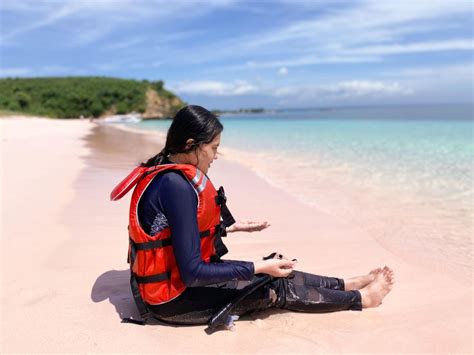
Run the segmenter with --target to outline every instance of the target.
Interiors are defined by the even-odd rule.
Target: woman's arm
[[[184,282],[188,286],[200,286],[215,283],[238,279],[241,280],[251,280],[254,274],[254,264],[250,262],[239,262],[229,261],[221,263],[207,263],[201,260],[200,239],[197,220],[197,197],[195,191],[185,178],[178,173],[171,172],[160,177],[159,192],[159,206],[167,218],[170,229],[171,229],[173,248],[177,264]]]
[[[260,231],[269,227],[270,225],[271,224],[266,221],[261,222],[246,220],[237,220],[233,225],[226,228],[226,232],[228,233],[237,232],[249,232]]]

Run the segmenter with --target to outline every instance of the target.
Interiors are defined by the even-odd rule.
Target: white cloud
[[[21,6],[14,1],[3,0],[0,9],[11,12],[19,19],[10,31],[2,34],[4,42],[35,30],[59,24],[65,25],[64,29],[73,33],[72,43],[81,44],[92,42],[105,36],[116,29],[131,24],[147,21],[163,22],[202,15],[219,8],[232,5],[236,0],[178,1],[154,0],[112,0],[90,1],[86,0],[78,1],[47,1],[23,0]]]
[[[199,94],[209,96],[236,96],[255,93],[259,90],[255,85],[250,84],[245,81],[237,81],[233,83],[227,83],[219,81],[187,81],[175,85],[171,84],[169,86],[170,88],[180,94]]]
[[[31,2],[26,1],[8,0],[3,0],[1,4],[0,5],[0,10],[5,11],[29,11],[38,7],[38,3],[35,7],[35,4]]]
[[[25,33],[51,25],[73,14],[77,11],[78,7],[78,3],[71,3],[61,6],[57,9],[57,4],[52,4],[56,6],[48,7],[42,6],[34,7],[33,3],[29,3],[28,12],[40,12],[39,17],[41,18],[38,20],[33,22],[29,22],[22,27],[18,27],[9,32],[3,34],[4,40],[9,40]]]
[[[17,77],[40,76],[51,76],[69,74],[74,74],[74,72],[69,68],[63,66],[57,65],[50,65],[46,66],[33,68],[28,67],[18,68],[0,68],[0,77]]]
[[[397,82],[390,82],[388,83],[380,81],[356,80],[351,81],[347,81],[321,88],[323,92],[326,91],[327,93],[345,97],[352,97],[375,96],[380,97],[398,95],[405,95],[413,93],[410,89],[404,88]]]
[[[380,73],[387,78],[395,78],[405,86],[412,88],[416,93],[417,98],[423,101],[433,101],[433,97],[437,102],[473,102],[473,96],[474,62],[468,62],[466,63],[459,63],[448,65],[441,65],[419,66],[399,68]]]
[[[213,43],[212,48],[201,46],[200,53],[209,53],[190,59],[184,55],[180,56],[187,63],[200,63],[231,58],[235,61],[236,53],[242,55],[242,64],[217,67],[215,69],[231,70],[240,69],[292,67],[317,64],[352,63],[367,63],[383,61],[385,55],[459,50],[468,51],[473,49],[472,38],[454,38],[448,34],[456,29],[466,28],[462,21],[467,21],[470,13],[472,19],[473,9],[470,1],[419,0],[413,1],[389,1],[371,0],[369,1],[345,2],[326,11],[317,11],[318,15],[309,19],[291,22],[285,26],[281,26],[241,36],[236,39],[227,39],[221,43]],[[315,1],[305,2],[305,7],[321,9],[322,3]],[[414,36],[427,39],[413,41]],[[433,35],[441,39],[432,41]],[[251,53],[252,61],[247,59]],[[276,60],[273,58],[285,58]]]
[[[37,69],[39,70],[34,70],[40,75],[60,75],[67,74],[71,73],[71,69],[67,67],[59,65],[50,65]]]
[[[362,80],[354,80],[350,81],[344,81],[332,84],[314,85],[305,85],[307,84],[289,86],[277,88],[273,92],[274,96],[282,98],[297,97],[307,100],[313,99],[343,99],[366,98],[382,98],[408,95],[414,93],[411,89],[404,87],[397,82],[389,82]]]
[[[0,68],[0,77],[15,77],[26,76],[30,74],[33,74],[33,70],[30,68],[25,68]]]
[[[350,49],[346,51],[346,53],[360,55],[389,55],[407,53],[415,53],[437,51],[469,50],[474,48],[474,42],[470,39],[454,39],[456,40],[422,42],[412,43],[398,44],[380,45],[357,48],[352,50]]]
[[[280,97],[295,96],[301,94],[304,90],[304,86],[294,86],[292,87],[288,86],[284,86],[282,87],[278,87],[272,91],[273,96]]]
[[[288,69],[285,67],[280,67],[278,71],[278,74],[282,76],[286,76],[288,73]]]
[[[117,70],[120,66],[118,64],[112,63],[101,63],[103,64],[99,64],[92,66],[97,70],[103,72],[108,72]]]
[[[333,9],[325,14],[311,19],[293,23],[276,31],[270,31],[254,37],[252,41],[247,41],[250,47],[259,47],[274,43],[299,43],[303,42],[309,44],[324,43],[328,45],[337,45],[341,48],[359,43],[373,43],[390,41],[399,38],[400,34],[413,33],[424,30],[426,26],[435,26],[439,29],[443,29],[443,22],[428,24],[427,21],[436,21],[440,18],[459,15],[465,15],[473,12],[470,1],[419,0],[413,1],[387,1],[371,0],[342,6],[338,9]]]
[[[455,80],[463,79],[472,81],[473,79],[474,62],[469,63],[462,63],[447,65],[428,66],[424,65],[423,66],[407,67],[398,68],[393,70],[382,72],[381,75],[388,77],[406,78],[413,79],[436,78],[442,77],[445,78],[451,78]]]
[[[356,56],[352,55],[342,56],[332,56],[304,55],[306,56],[292,57],[282,60],[274,60],[258,62],[253,61],[251,67],[248,63],[244,65],[236,65],[222,66],[214,68],[214,71],[225,69],[226,70],[235,70],[251,68],[267,68],[296,67],[305,65],[324,64],[335,64],[358,63],[371,63],[378,62],[383,59],[379,56]]]
[[[373,99],[377,98],[398,97],[412,94],[413,90],[393,81],[389,82],[365,80],[351,80],[334,83],[322,84],[318,85],[312,84],[294,84],[275,88],[272,84],[262,82],[257,84],[244,81],[237,81],[233,83],[227,83],[219,81],[190,81],[168,86],[179,94],[196,94],[208,96],[236,96],[248,94],[271,96],[278,98],[283,98],[287,99],[294,98],[303,99],[307,101],[315,98],[322,99],[344,99],[367,98]]]

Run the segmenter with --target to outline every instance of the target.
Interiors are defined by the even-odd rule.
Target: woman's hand
[[[227,233],[238,232],[249,232],[260,231],[269,227],[270,225],[267,221],[259,222],[255,221],[243,220],[238,220],[231,226],[226,228]]]
[[[293,271],[296,261],[289,260],[285,259],[268,259],[266,260],[261,260],[254,262],[255,274],[259,273],[263,273],[268,274],[275,277],[286,277]]]

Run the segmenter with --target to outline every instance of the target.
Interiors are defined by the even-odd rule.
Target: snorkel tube
[[[232,314],[234,309],[249,295],[261,287],[262,287],[273,280],[273,277],[267,274],[260,277],[253,283],[248,286],[242,290],[242,293],[233,299],[216,313],[210,320],[208,324],[208,328],[205,330],[207,334],[211,334],[216,331],[222,328],[229,330],[233,330],[235,325],[234,321],[238,320],[239,316]]]
[[[233,331],[235,326],[234,321],[239,319],[239,315],[232,314],[236,307],[248,296],[258,289],[273,281],[275,278],[267,274],[259,274],[258,278],[252,283],[242,290],[242,292],[228,303],[216,313],[214,315],[208,322],[208,326],[205,330],[207,334],[211,334],[219,329],[219,328]],[[262,259],[266,260],[275,258],[282,259],[283,255],[274,252]]]

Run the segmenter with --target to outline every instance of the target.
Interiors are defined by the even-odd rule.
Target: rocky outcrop
[[[158,118],[168,118],[173,117],[178,110],[186,104],[175,96],[165,97],[160,95],[153,89],[149,88],[146,92],[146,108],[145,112],[141,115],[143,119]]]

